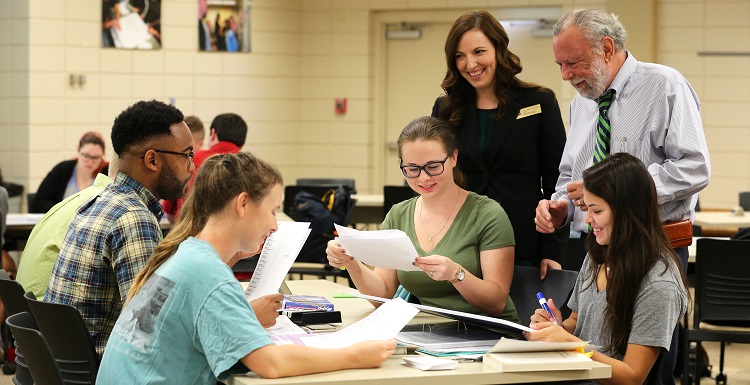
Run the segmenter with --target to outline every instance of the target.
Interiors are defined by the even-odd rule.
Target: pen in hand
[[[554,315],[551,311],[547,303],[547,301],[542,292],[538,292],[536,295],[539,302],[542,308],[551,316],[552,322],[552,323],[557,325],[558,323]]]

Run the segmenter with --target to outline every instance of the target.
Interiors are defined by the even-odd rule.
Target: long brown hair
[[[182,209],[177,221],[163,240],[156,248],[144,267],[136,277],[128,294],[128,301],[137,293],[152,274],[175,253],[180,243],[202,231],[211,216],[222,211],[228,202],[242,192],[246,192],[254,203],[259,203],[275,185],[283,183],[282,175],[276,167],[248,153],[224,154],[211,156],[203,163],[198,172],[193,186]]]
[[[476,94],[474,88],[461,74],[457,67],[455,57],[460,40],[466,32],[473,30],[479,30],[490,40],[495,49],[497,66],[494,79],[494,89],[499,101],[499,114],[494,118],[498,119],[505,114],[509,103],[507,91],[510,86],[528,89],[534,89],[555,95],[551,89],[520,80],[517,76],[522,70],[521,62],[518,56],[508,50],[509,38],[501,24],[487,10],[474,10],[464,14],[455,21],[447,37],[444,49],[447,67],[446,74],[441,84],[445,94],[440,106],[439,117],[449,122],[452,127],[458,126],[465,113],[465,106],[467,102],[476,98]]]
[[[404,143],[415,142],[419,140],[434,141],[440,142],[448,153],[452,155],[458,148],[458,142],[453,130],[449,127],[445,121],[429,116],[424,116],[415,119],[406,125],[397,139],[399,163],[402,159],[402,148]],[[455,183],[460,187],[464,187],[465,177],[458,167],[453,167],[453,178]]]
[[[659,261],[663,261],[666,267],[662,274],[668,273],[670,265],[674,265],[682,278],[683,288],[689,295],[679,259],[672,248],[664,232],[659,214],[658,201],[653,180],[643,163],[632,155],[625,153],[617,153],[606,157],[603,161],[591,167],[583,172],[583,183],[586,190],[607,202],[612,214],[612,229],[609,245],[599,245],[592,236],[586,238],[586,248],[592,262],[585,273],[590,285],[595,283],[594,278],[604,263],[607,267],[606,307],[603,330],[612,337],[604,350],[615,351],[624,355],[632,327],[632,322],[637,296],[643,280],[654,265]]]

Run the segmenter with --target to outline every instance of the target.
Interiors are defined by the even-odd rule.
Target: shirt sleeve
[[[515,240],[512,226],[506,213],[499,203],[486,197],[481,197],[478,203],[478,212],[476,225],[479,236],[478,240],[480,251],[491,250],[515,245]]]
[[[241,291],[233,283],[227,283],[219,286],[207,297],[198,315],[196,328],[197,338],[202,348],[210,367],[219,380],[226,379],[228,375],[227,371],[241,359],[254,350],[273,343],[265,329],[261,326],[248,302]]]
[[[121,301],[125,301],[135,276],[140,272],[158,244],[162,239],[162,231],[153,214],[147,211],[130,211],[125,213],[118,219],[112,236],[111,245],[112,250],[110,262],[116,276]]]

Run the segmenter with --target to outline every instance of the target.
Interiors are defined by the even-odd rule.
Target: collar
[[[115,179],[116,190],[131,190],[135,192],[139,199],[148,209],[152,213],[156,216],[158,222],[163,216],[162,206],[150,190],[149,190],[139,182],[132,178],[124,172],[118,172]]]
[[[615,95],[615,99],[619,99],[625,86],[626,86],[630,78],[636,70],[637,61],[634,57],[630,52],[626,50],[625,52],[627,56],[626,60],[621,67],[610,85],[609,89],[614,89],[616,93]]]
[[[228,141],[220,141],[205,151],[207,151],[213,154],[221,154],[230,153],[235,154],[240,151],[240,147],[233,143]]]

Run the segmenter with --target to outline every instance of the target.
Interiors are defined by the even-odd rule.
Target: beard
[[[603,60],[596,60],[592,63],[591,70],[591,74],[590,78],[576,79],[571,79],[569,82],[574,85],[578,83],[582,80],[586,82],[589,87],[586,89],[577,89],[580,95],[588,99],[595,100],[607,90],[607,82],[610,78],[611,72],[604,62]]]
[[[173,171],[170,165],[166,163],[158,177],[157,190],[159,194],[159,199],[170,200],[174,200],[183,197],[187,185],[190,180],[190,176],[184,181],[179,180]]]

